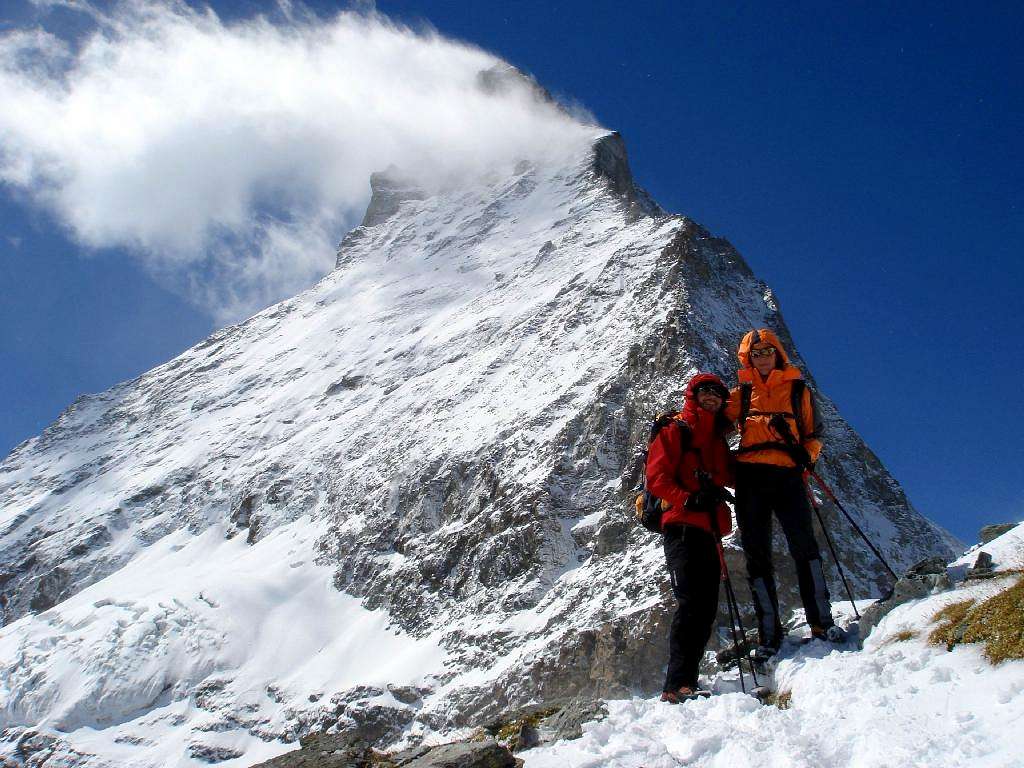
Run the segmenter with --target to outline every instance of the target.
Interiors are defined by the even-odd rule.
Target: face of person
[[[753,367],[760,373],[762,377],[767,377],[771,371],[775,367],[777,354],[775,348],[769,344],[759,344],[751,348],[750,357]]]
[[[717,393],[712,390],[706,389],[699,389],[696,394],[697,402],[700,407],[705,410],[711,412],[718,412],[724,404],[722,399]]]

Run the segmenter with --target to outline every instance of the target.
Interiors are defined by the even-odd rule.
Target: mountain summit
[[[0,635],[0,703],[5,753],[22,761],[44,749],[80,765],[250,764],[287,750],[297,736],[357,724],[382,744],[463,726],[522,703],[574,695],[613,697],[659,689],[670,600],[659,541],[629,519],[630,491],[640,477],[637,454],[653,414],[680,401],[683,383],[697,370],[733,373],[737,341],[751,327],[775,328],[812,385],[773,296],[730,245],[685,217],[667,214],[634,182],[620,136],[601,132],[568,163],[525,163],[481,182],[429,193],[395,169],[374,176],[367,216],[342,242],[335,269],[311,289],[214,335],[164,365],[98,395],[80,397],[45,432],[17,447],[0,466],[0,575],[5,626]],[[934,554],[950,559],[957,542],[911,507],[897,483],[823,395],[826,449],[818,468],[897,569]],[[863,598],[882,589],[886,574],[827,504],[824,512],[853,586]],[[782,601],[795,605],[795,582],[780,557]],[[729,557],[742,574],[737,544],[729,541]]]

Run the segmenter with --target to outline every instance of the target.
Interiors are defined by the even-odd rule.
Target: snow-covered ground
[[[218,525],[196,536],[183,530],[163,538],[118,572],[50,610],[15,623],[0,636],[0,722],[7,724],[32,723],[36,729],[66,738],[80,751],[107,756],[116,765],[178,765],[183,755],[216,752],[221,757],[238,754],[220,765],[245,766],[296,748],[277,739],[291,714],[329,693],[359,685],[383,687],[392,680],[415,681],[440,667],[445,653],[435,644],[389,631],[387,613],[363,609],[359,601],[333,588],[331,569],[310,562],[310,543],[324,527],[303,518],[251,546],[240,537],[227,540]]]
[[[673,707],[654,698],[608,702],[609,718],[584,725],[584,737],[524,752],[526,768],[584,768],[595,767],[666,768],[670,766],[814,768],[905,768],[911,766],[934,768],[1018,768],[1024,765],[1024,661],[1007,661],[993,667],[982,655],[979,645],[958,645],[952,650],[926,643],[936,611],[955,601],[986,598],[1011,584],[1015,576],[1009,575],[933,595],[895,608],[866,639],[860,652],[852,647],[836,650],[821,641],[804,645],[780,662],[774,674],[774,688],[790,695],[788,709],[764,705],[741,693],[727,693]],[[1006,568],[1022,553],[1023,524],[983,548]],[[974,561],[976,547],[963,560]]]
[[[357,685],[385,686],[390,679],[415,680],[442,667],[445,653],[435,644],[391,633],[384,612],[370,612],[331,586],[330,569],[309,562],[306,538],[320,535],[319,526],[303,518],[250,546],[215,527],[198,535],[179,532],[154,545],[123,570],[37,617],[23,619],[25,630],[0,636],[0,697],[4,722],[38,722],[37,730],[61,735],[83,752],[104,755],[112,765],[178,765],[182,754],[217,753],[226,768],[239,768],[296,748],[276,740],[261,741],[252,732],[278,732],[289,712],[327,692]],[[951,650],[925,642],[935,613],[952,602],[989,597],[1018,577],[1008,574],[899,606],[884,618],[858,651],[853,642],[839,649],[824,643],[788,644],[774,673],[773,689],[789,696],[788,709],[764,705],[739,692],[723,692],[709,699],[671,707],[654,698],[608,701],[609,718],[584,725],[584,737],[520,753],[529,768],[728,766],[895,768],[904,766],[1002,768],[1024,765],[1024,745],[1016,729],[1024,722],[1024,660],[992,666],[976,646],[960,645]],[[983,547],[1003,570],[1015,566],[1024,537],[1024,524]],[[249,713],[249,732],[226,725],[225,714],[240,709]],[[735,672],[707,682],[718,692],[736,689]],[[207,683],[197,696],[176,695],[200,681]],[[977,546],[953,565],[975,559]]]

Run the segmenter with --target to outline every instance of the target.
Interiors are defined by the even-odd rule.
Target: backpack
[[[646,448],[641,454],[644,470],[641,482],[633,490],[639,492],[634,503],[636,519],[646,530],[657,533],[662,533],[661,520],[663,511],[662,500],[652,494],[646,487],[646,467],[649,448],[662,429],[674,421],[683,421],[677,418],[680,412],[669,412],[659,415],[652,423]],[[683,423],[685,429],[681,429],[682,452],[691,451],[692,433],[687,425]]]

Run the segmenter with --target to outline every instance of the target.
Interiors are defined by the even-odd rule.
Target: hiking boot
[[[811,638],[816,639],[824,640],[835,644],[841,644],[847,641],[847,633],[839,626],[834,624],[826,628],[815,626],[811,626]]]
[[[669,703],[670,704],[679,704],[679,697],[675,692],[671,691],[664,691],[661,695],[660,701]]]
[[[687,686],[683,686],[677,691],[676,695],[680,701],[697,700],[695,699],[707,698],[711,696],[711,691],[698,688],[692,688]]]

